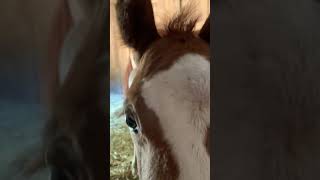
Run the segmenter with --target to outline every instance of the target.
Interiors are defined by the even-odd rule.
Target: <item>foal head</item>
[[[191,17],[189,12],[185,11],[169,22],[165,32],[159,33],[156,29],[152,7],[150,0],[119,0],[116,6],[118,20],[122,37],[125,43],[139,54],[139,63],[134,74],[130,74],[132,78],[125,102],[125,111],[127,125],[132,129],[131,133],[134,145],[139,177],[143,180],[148,179],[209,179],[210,163],[209,144],[210,110],[210,88],[209,23],[209,17],[198,35],[192,31],[197,21]]]

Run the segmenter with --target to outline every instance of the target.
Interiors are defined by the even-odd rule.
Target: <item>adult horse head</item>
[[[52,115],[45,129],[44,142],[44,146],[46,162],[51,171],[51,180],[63,179],[70,180],[86,180],[105,179],[107,176],[107,147],[106,143],[107,133],[107,112],[106,104],[107,100],[108,66],[108,59],[107,46],[108,40],[105,35],[108,34],[108,7],[106,1],[100,1],[91,18],[88,19],[90,23],[82,43],[75,55],[70,57],[69,61],[73,61],[67,70],[62,72],[61,77],[66,77],[62,81],[52,108]],[[65,41],[65,46],[71,47],[74,42],[78,42],[78,38],[75,37]],[[66,57],[62,55],[61,60]]]
[[[50,110],[49,118],[44,129],[42,146],[40,151],[33,154],[32,164],[27,164],[24,170],[24,175],[28,176],[32,175],[42,168],[47,167],[49,168],[51,180],[88,180],[103,179],[107,178],[107,147],[106,143],[108,122],[106,105],[107,101],[108,67],[108,49],[106,45],[108,42],[107,35],[109,31],[108,24],[108,17],[109,9],[107,1],[100,0],[97,7],[92,14],[88,21],[85,33],[83,33],[83,40],[79,41],[78,36],[74,36],[68,40],[64,41],[64,48],[71,47],[76,42],[81,44],[75,49],[69,48],[71,56],[63,56],[62,54],[60,59],[55,59],[60,63],[64,63],[60,61],[67,61],[71,62],[68,66],[67,71],[60,71],[61,82],[54,96],[55,97]],[[69,37],[73,35],[72,32]]]
[[[127,125],[132,129],[131,133],[134,145],[139,177],[143,180],[158,179],[210,179],[210,155],[209,151],[210,123],[210,65],[209,42],[209,17],[198,36],[193,30],[196,23],[196,18],[192,18],[190,12],[186,10],[174,18],[167,24],[165,32],[158,33],[155,24],[152,6],[150,0],[119,0],[116,6],[118,20],[122,37],[125,43],[139,54],[139,61],[135,73],[131,75],[133,80],[129,87],[124,105]]]

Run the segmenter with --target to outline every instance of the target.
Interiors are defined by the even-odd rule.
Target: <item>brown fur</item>
[[[200,38],[205,40],[206,42],[210,44],[210,14],[209,16],[206,20],[204,25],[203,26],[203,27],[200,32],[199,35]]]
[[[162,37],[171,34],[194,33],[193,32],[196,24],[197,24],[199,17],[194,14],[191,9],[191,6],[186,6],[188,7],[185,7],[170,20],[164,25],[164,30]]]
[[[138,67],[138,72],[136,77],[128,93],[127,99],[135,99],[134,95],[138,93],[141,84],[137,82],[141,82],[145,79],[149,79],[155,74],[162,70],[168,69],[175,61],[178,57],[186,53],[198,53],[208,58],[209,61],[209,48],[207,44],[202,40],[198,38],[193,34],[189,33],[190,34],[180,34],[176,35],[168,36],[159,40],[153,44],[150,48],[143,56],[140,61],[141,61]],[[164,59],[163,55],[164,51],[166,53],[166,57]]]
[[[43,97],[45,105],[47,105],[50,109],[53,102],[54,96],[60,83],[58,74],[60,73],[58,69],[59,65],[59,56],[61,49],[63,45],[63,42],[69,30],[73,23],[72,18],[70,12],[70,8],[66,0],[60,0],[59,5],[54,16],[52,21],[53,21],[50,34],[49,33],[48,52],[48,60],[44,64],[45,68],[43,73],[45,74],[45,78],[43,84],[43,88],[45,92]]]
[[[38,152],[34,152],[35,158],[31,160],[32,163],[27,164],[23,167],[25,175],[32,175],[45,166],[49,167],[54,176],[58,177],[65,176],[67,172],[77,179],[89,180],[90,178],[95,179],[107,179],[107,155],[108,149],[105,141],[108,136],[106,132],[107,123],[106,100],[108,74],[107,57],[100,58],[107,50],[106,45],[108,41],[105,36],[108,32],[107,20],[108,8],[106,1],[100,1],[100,4],[93,17],[90,31],[87,35],[81,49],[76,57],[68,75],[55,96],[51,112],[51,116],[44,129],[43,142],[42,147]]]
[[[154,114],[151,119],[149,114],[153,114],[152,110],[147,110],[147,107],[144,105],[143,100],[140,96],[140,89],[143,81],[150,79],[154,75],[161,71],[169,68],[175,61],[178,57],[186,53],[197,53],[207,57],[209,61],[209,49],[207,44],[203,41],[197,38],[192,34],[187,34],[183,35],[180,34],[176,35],[168,36],[165,38],[163,38],[154,43],[150,48],[143,56],[139,65],[137,75],[133,83],[128,92],[125,106],[132,105],[137,109],[137,113],[141,124],[142,134],[144,134],[145,138],[153,142],[156,149],[163,149],[168,148],[168,146],[163,138],[162,131],[156,127],[160,127],[159,121]],[[166,175],[174,179],[177,177],[178,169],[176,166],[176,163],[171,154],[169,148],[166,155],[169,160],[166,165],[172,167],[167,170]],[[163,174],[158,174],[158,176],[163,176]],[[144,144],[143,143],[139,143],[139,146]],[[164,57],[164,51],[166,55]]]
[[[165,139],[161,129],[156,127],[160,127],[159,120],[153,111],[148,108],[145,104],[143,98],[139,96],[134,104],[135,109],[135,113],[139,116],[141,129],[142,137],[134,138],[136,143],[143,147],[147,143],[151,143],[154,147],[157,155],[153,157],[152,163],[153,162],[152,166],[154,166],[154,170],[153,174],[160,179],[164,179],[173,180],[177,179],[179,174],[179,170],[174,158],[171,152],[170,147],[167,143]],[[141,164],[144,162],[140,162],[138,165],[138,171],[140,176],[143,176],[143,172],[141,172]],[[141,161],[141,157],[137,159]]]
[[[70,70],[69,76],[67,77],[56,98],[53,110],[53,116],[47,127],[46,131],[45,142],[49,142],[54,141],[56,137],[64,137],[71,141],[70,148],[79,153],[75,156],[81,158],[77,160],[83,164],[77,164],[81,167],[85,167],[93,179],[103,179],[107,176],[105,170],[107,166],[106,157],[107,147],[105,143],[106,134],[105,127],[107,127],[106,114],[102,101],[106,99],[105,95],[107,79],[107,59],[103,60],[99,59],[105,50],[103,46],[105,42],[103,36],[103,26],[105,18],[103,18],[103,12],[101,9],[96,20],[101,22],[93,22],[92,31],[87,35],[87,40],[82,49],[76,58],[76,60]]]
[[[125,2],[120,0],[117,6],[117,12],[120,28],[124,42],[130,47],[138,51],[140,55],[140,59],[137,69],[137,73],[131,86],[126,95],[123,114],[132,114],[135,118],[139,128],[138,134],[132,134],[132,138],[137,152],[135,155],[138,160],[138,172],[140,179],[177,179],[179,176],[179,168],[168,144],[164,137],[159,120],[153,111],[146,106],[140,92],[144,81],[149,79],[156,74],[171,67],[179,57],[187,53],[196,53],[205,56],[209,60],[209,47],[207,41],[199,38],[193,30],[198,19],[193,17],[190,11],[185,10],[170,21],[159,35],[149,36],[147,44],[143,39],[150,34],[155,33],[154,29],[155,27],[151,4],[149,0],[142,0],[134,1],[130,0]],[[146,12],[138,12],[141,14],[148,13],[146,19],[136,16],[136,9]],[[145,157],[146,148],[150,148],[154,151],[152,157]],[[152,165],[146,164],[144,158],[151,158]],[[138,29],[143,29],[144,34],[140,34],[135,31]],[[207,137],[210,136],[208,131]],[[148,166],[153,166],[147,169]],[[134,24],[136,22],[140,23]]]
[[[148,47],[154,40],[159,38],[154,19],[154,14],[152,8],[151,1],[141,0],[134,0],[136,1],[128,0],[130,1],[124,0],[118,0],[116,6],[117,15],[118,23],[121,35],[123,40],[128,46],[133,47],[141,55]],[[137,39],[134,37],[140,37],[143,39]]]

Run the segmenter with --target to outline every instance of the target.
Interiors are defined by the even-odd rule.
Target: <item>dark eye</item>
[[[138,132],[137,128],[137,124],[135,120],[132,116],[127,114],[126,117],[126,123],[129,127],[133,129],[134,133],[137,133]]]

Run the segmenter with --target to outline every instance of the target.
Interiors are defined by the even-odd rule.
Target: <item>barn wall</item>
[[[129,49],[123,45],[121,41],[119,31],[116,20],[115,10],[115,6],[116,0],[110,0],[110,11],[110,74],[111,86],[116,85],[114,84],[119,84],[124,74],[125,68],[129,61]],[[202,26],[210,12],[210,0],[152,0],[154,11],[156,24],[158,28],[161,28],[161,24],[162,20],[165,20],[169,18],[181,8],[190,3],[192,3],[192,7],[196,7],[195,12],[200,12],[200,20],[197,26],[197,30]]]

